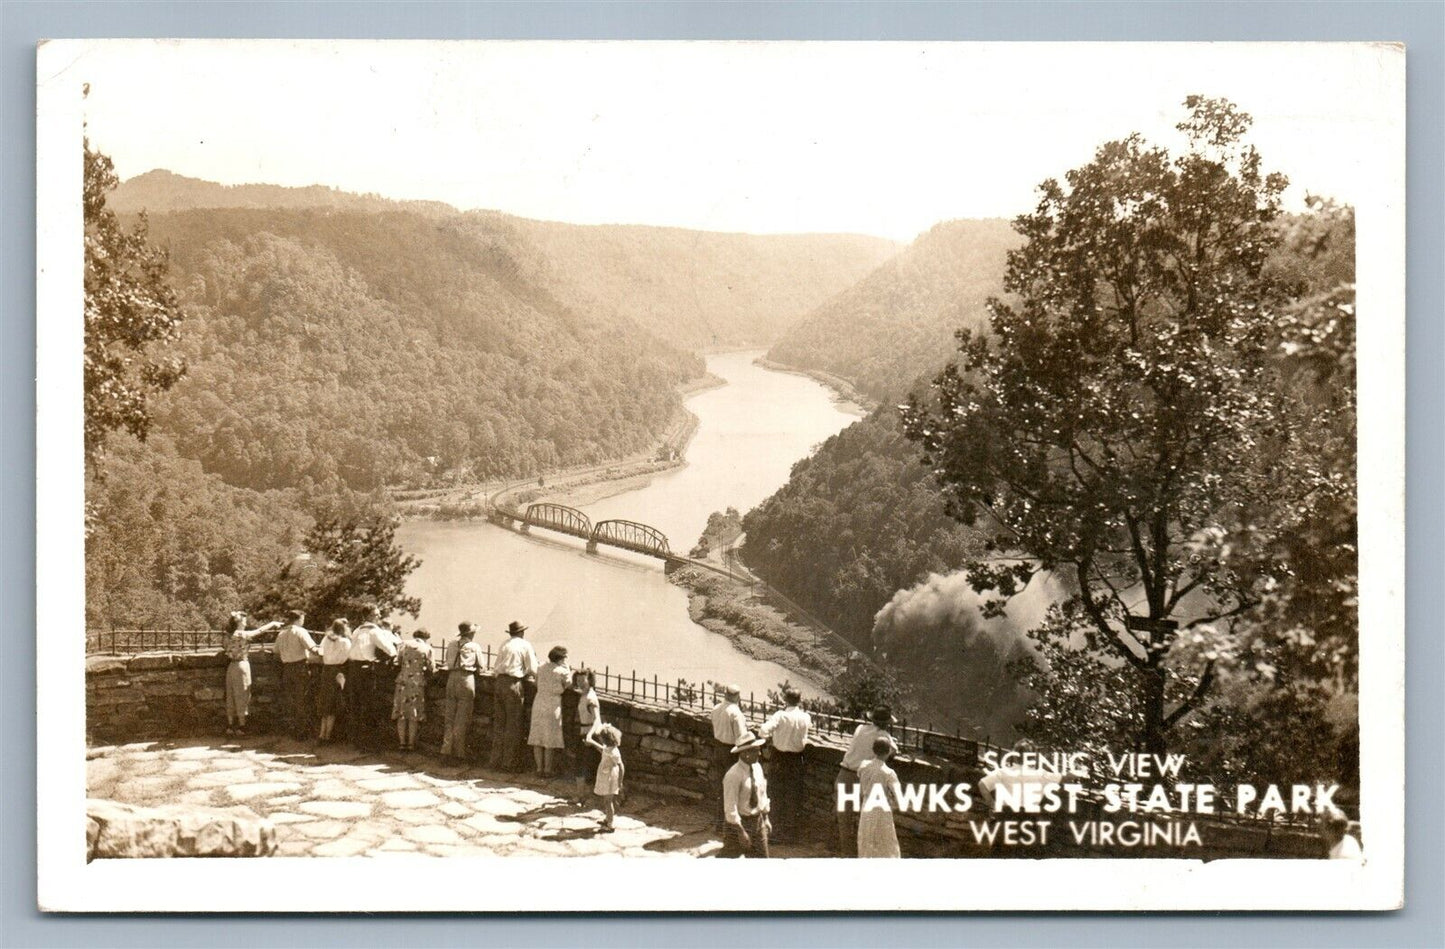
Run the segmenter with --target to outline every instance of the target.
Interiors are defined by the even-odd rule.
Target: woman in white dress
[[[858,826],[858,856],[864,858],[901,858],[901,853],[896,833],[893,814],[901,796],[901,787],[897,773],[886,764],[893,751],[890,739],[885,736],[875,740],[873,747],[874,758],[865,761],[858,769],[860,797],[860,810]]]
[[[533,702],[528,742],[532,747],[536,770],[543,776],[552,776],[556,769],[560,751],[565,747],[562,719],[562,696],[571,681],[571,670],[566,666],[567,650],[558,645],[548,653],[548,662],[538,668],[536,676],[536,694]]]

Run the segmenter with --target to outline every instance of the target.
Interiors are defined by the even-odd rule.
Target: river
[[[710,632],[690,621],[686,591],[666,581],[660,561],[602,548],[600,554],[587,555],[580,540],[540,530],[524,536],[483,521],[445,522],[410,519],[398,531],[400,545],[423,561],[408,580],[407,592],[422,599],[421,623],[437,637],[454,638],[457,622],[467,618],[481,624],[480,643],[497,645],[509,620],[522,621],[540,656],[557,643],[567,645],[572,663],[632,672],[648,679],[733,682],[760,695],[787,678],[815,695],[819,684],[778,664],[754,659],[735,648],[726,637]],[[727,384],[691,395],[685,403],[699,421],[683,467],[656,476],[648,485],[609,497],[583,508],[591,519],[624,518],[650,524],[667,535],[672,549],[686,553],[696,542],[710,513],[731,506],[745,512],[785,484],[792,465],[858,417],[858,407],[836,401],[828,388],[805,376],[763,369],[752,362],[758,353],[725,353],[707,357],[707,369]]]

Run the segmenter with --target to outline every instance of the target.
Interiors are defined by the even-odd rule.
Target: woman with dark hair
[[[592,670],[580,669],[573,673],[573,691],[578,694],[577,715],[578,741],[576,781],[580,798],[585,799],[585,782],[595,778],[599,761],[599,753],[594,746],[587,742],[604,724],[601,717],[600,704],[595,689],[595,674]]]
[[[414,750],[420,721],[425,718],[425,691],[434,666],[429,640],[431,635],[424,629],[417,629],[411,638],[403,641],[398,648],[398,670],[395,682],[392,716],[396,723],[399,746],[402,750]]]
[[[532,747],[536,770],[544,777],[552,776],[556,768],[558,753],[565,745],[562,723],[562,697],[571,680],[571,670],[566,666],[567,651],[565,647],[555,646],[548,652],[548,661],[538,668],[536,678],[536,694],[533,703],[528,742]]]
[[[249,656],[252,642],[255,638],[282,625],[278,620],[252,630],[245,629],[247,617],[244,612],[237,611],[230,614],[227,626],[228,636],[224,651],[230,660],[225,679],[225,702],[228,725],[226,735],[239,735],[245,732],[251,692],[252,678]]]
[[[339,618],[333,621],[331,628],[323,639],[320,647],[322,656],[322,674],[317,695],[318,715],[320,719],[319,741],[324,744],[330,742],[337,718],[344,710],[346,678],[345,667],[352,644],[349,636],[350,628],[347,619]]]

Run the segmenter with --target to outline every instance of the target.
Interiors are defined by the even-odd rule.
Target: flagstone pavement
[[[244,804],[276,824],[279,856],[380,856],[403,853],[442,856],[528,855],[537,856],[710,856],[722,846],[704,806],[630,792],[617,814],[615,831],[602,831],[595,797],[579,804],[571,781],[547,781],[532,775],[507,775],[468,765],[445,765],[427,754],[395,752],[364,753],[343,745],[320,746],[272,736],[214,738],[93,746],[87,752],[88,795],[138,805],[189,803],[219,806]],[[826,856],[822,846],[777,846],[774,856]]]

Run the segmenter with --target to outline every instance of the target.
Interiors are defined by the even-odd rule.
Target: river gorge
[[[786,678],[815,694],[820,684],[775,663],[754,659],[689,619],[687,592],[666,580],[660,561],[605,548],[598,554],[586,554],[582,541],[538,530],[525,536],[481,520],[447,522],[413,519],[404,522],[397,539],[423,563],[409,578],[408,593],[422,598],[421,622],[438,638],[453,638],[458,621],[472,619],[484,630],[478,641],[496,646],[508,621],[522,621],[540,655],[557,643],[568,646],[572,662],[673,682],[728,681],[760,695]],[[691,395],[684,404],[699,419],[682,467],[659,474],[643,487],[623,491],[581,507],[594,522],[613,517],[645,522],[665,532],[674,551],[685,553],[697,540],[711,512],[733,507],[745,512],[783,485],[793,464],[858,417],[858,407],[838,400],[828,388],[805,376],[762,368],[754,363],[757,353],[725,353],[708,356],[706,369],[726,383]]]

